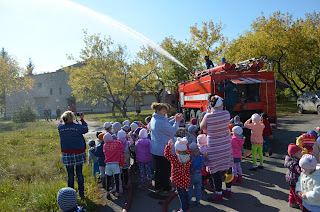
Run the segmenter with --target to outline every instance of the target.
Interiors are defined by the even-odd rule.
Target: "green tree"
[[[2,50],[0,54],[0,95],[1,99],[0,103],[0,107],[5,109],[5,97],[10,95],[13,92],[27,91],[27,89],[31,89],[33,85],[34,81],[33,79],[27,76],[26,75],[26,71],[20,67],[17,61],[2,48]],[[5,115],[6,117],[6,112]]]
[[[166,85],[176,85],[184,80],[189,80],[194,76],[190,73],[193,72],[193,73],[197,70],[202,70],[201,66],[198,61],[200,55],[200,51],[196,48],[189,42],[178,41],[171,37],[167,37],[162,41],[161,46],[163,48],[176,58],[183,64],[187,67],[187,70],[175,63],[166,59],[162,60],[162,71],[160,75]]]
[[[265,17],[263,14],[251,23],[252,30],[246,31],[238,38],[229,43],[225,53],[226,57],[232,62],[239,61],[254,57],[267,57],[270,62],[277,77],[283,80],[291,86],[291,90],[294,96],[298,96],[297,91],[301,92],[306,89],[317,89],[318,81],[320,77],[319,68],[319,13],[307,14],[305,19],[299,18],[293,20],[292,15],[288,13],[284,14],[280,12],[276,12],[268,17]]]
[[[223,28],[226,26],[221,23],[223,22],[215,23],[211,20],[208,22],[202,22],[202,28],[198,28],[198,24],[197,23],[193,26],[190,27],[191,38],[191,42],[195,45],[200,52],[201,60],[207,55],[217,63],[221,60],[223,50],[227,41],[227,39],[222,33]]]
[[[81,50],[79,63],[84,64],[78,67],[74,66],[66,69],[65,70],[70,73],[70,79],[69,83],[72,88],[72,93],[78,101],[90,102],[95,105],[98,101],[108,101],[112,103],[113,109],[116,108],[122,113],[123,117],[126,117],[128,98],[135,96],[137,85],[148,75],[141,74],[138,69],[133,68],[133,65],[129,63],[128,52],[127,54],[126,46],[116,45],[110,37],[102,37],[98,34],[89,35],[86,30],[84,32],[84,39],[85,47]],[[74,60],[72,56],[68,58]]]
[[[140,82],[140,85],[145,92],[151,92],[155,97],[156,98],[157,102],[161,102],[161,99],[163,95],[164,87],[164,83],[161,78],[161,72],[163,72],[162,65],[163,60],[164,60],[158,52],[153,49],[154,48],[142,46],[140,51],[137,54],[137,60],[134,65],[133,67],[137,70],[138,70],[143,74],[147,76]]]

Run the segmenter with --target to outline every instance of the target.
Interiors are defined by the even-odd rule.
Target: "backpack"
[[[308,154],[312,154],[314,144],[316,140],[317,139],[313,136],[315,135],[309,134],[303,134],[302,137],[303,141],[302,148],[306,148],[308,150]]]

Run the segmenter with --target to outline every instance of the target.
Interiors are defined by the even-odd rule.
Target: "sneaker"
[[[216,194],[213,198],[212,196],[212,200],[216,202],[223,202],[222,194]]]
[[[242,183],[242,175],[238,175],[237,179],[237,183]]]
[[[289,207],[294,208],[300,209],[300,208],[299,204],[295,203],[288,203]]]
[[[232,192],[227,190],[225,190],[221,193],[223,193],[223,195],[229,198],[233,197],[232,196]]]
[[[137,187],[140,189],[145,189],[145,185],[143,184],[141,184]]]
[[[269,150],[268,154],[269,152],[269,156],[272,156],[272,150]]]
[[[208,193],[204,190],[202,190],[202,194],[206,194]]]
[[[251,171],[257,171],[257,167],[253,167],[248,169]]]
[[[264,169],[263,165],[260,164],[257,168],[260,169]]]
[[[265,152],[263,152],[263,156],[266,156]]]

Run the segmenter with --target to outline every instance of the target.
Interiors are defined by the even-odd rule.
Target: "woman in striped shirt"
[[[216,191],[216,195],[212,198],[214,202],[215,201],[222,202],[222,193],[228,197],[232,197],[231,188],[231,182],[226,184],[226,191],[222,192],[222,176],[225,171],[232,172],[231,167],[233,167],[233,155],[232,148],[229,131],[229,127],[230,113],[223,109],[223,100],[220,96],[214,95],[210,95],[208,99],[208,105],[212,107],[212,111],[208,106],[207,112],[202,121],[200,125],[200,129],[206,131],[208,136],[208,145],[207,149],[208,159],[208,165],[207,169],[213,175],[215,186]]]

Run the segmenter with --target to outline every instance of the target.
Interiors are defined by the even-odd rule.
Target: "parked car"
[[[300,113],[305,113],[303,112],[308,111],[317,112],[320,116],[320,91],[308,91],[304,93],[297,99],[297,104],[299,114]]]

